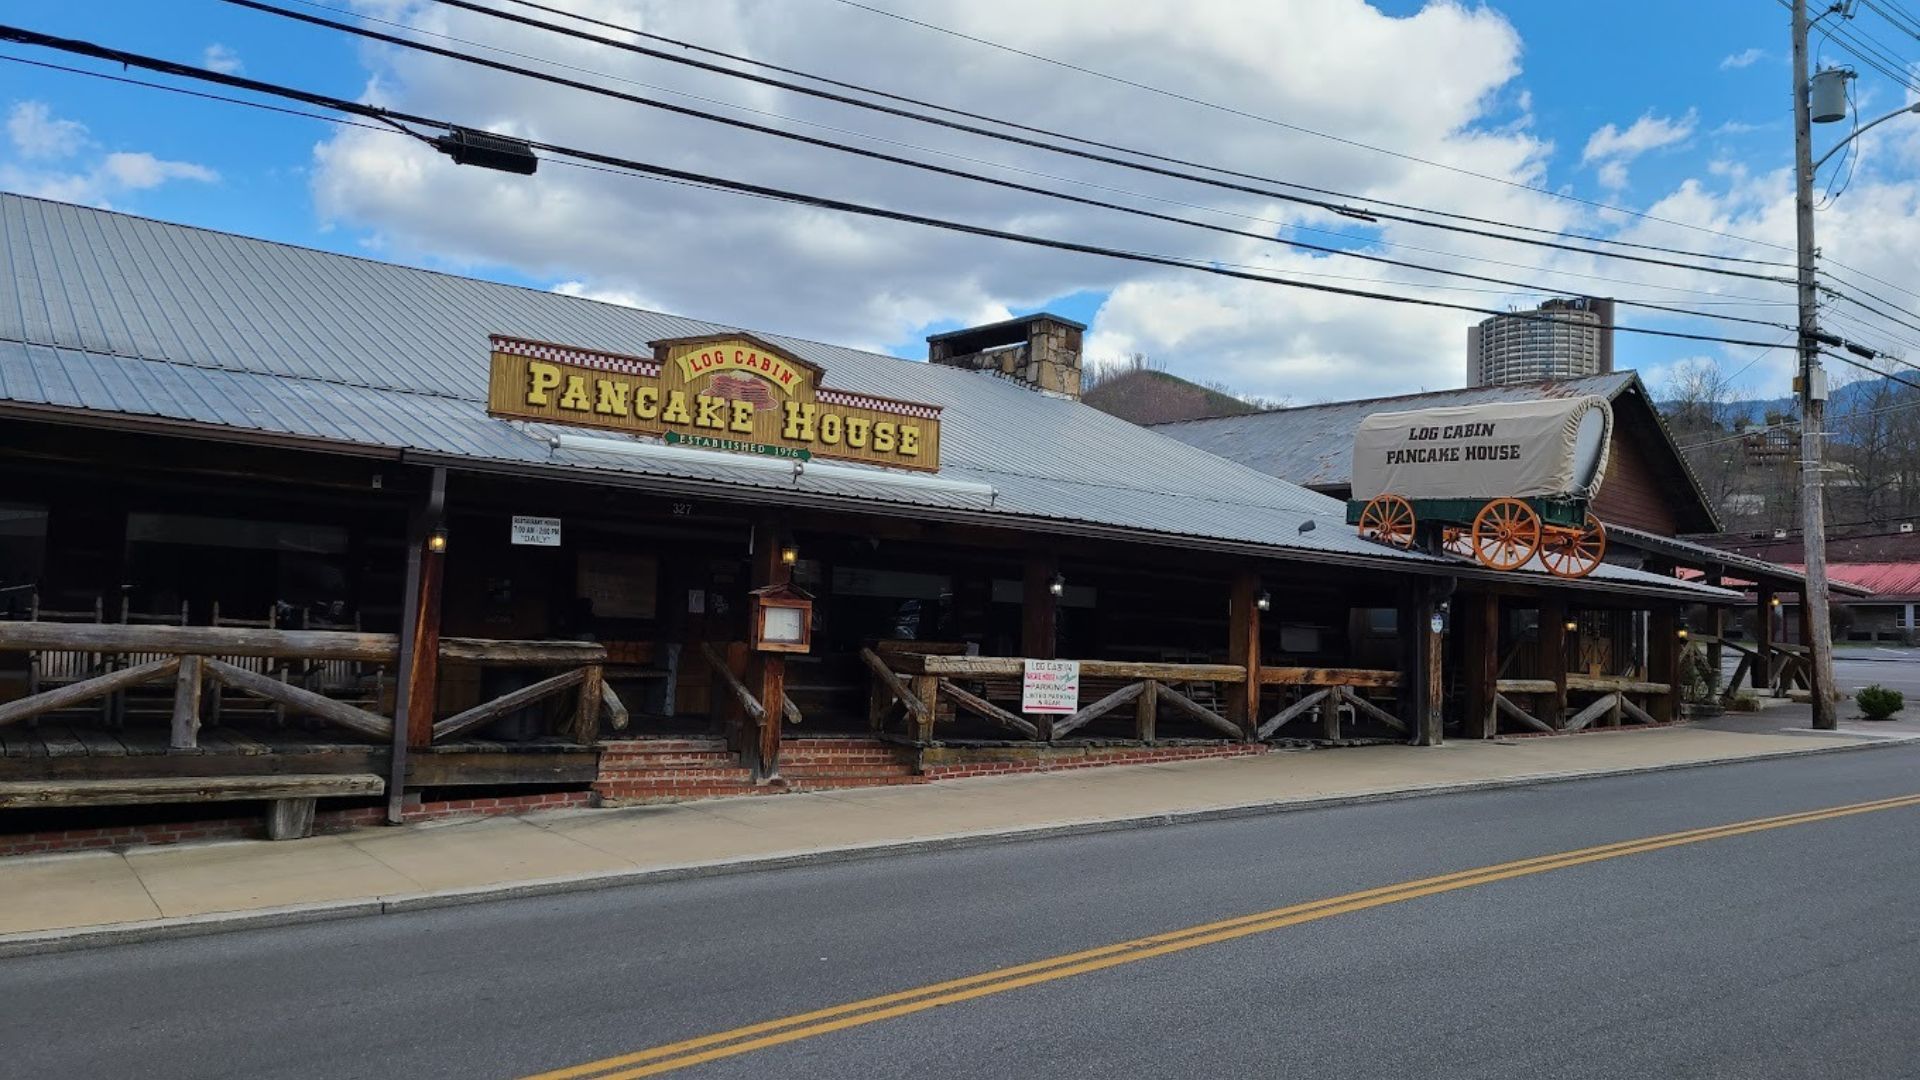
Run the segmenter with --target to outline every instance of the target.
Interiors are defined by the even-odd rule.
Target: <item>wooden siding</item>
[[[1610,464],[1600,492],[1593,502],[1594,513],[1607,523],[1624,525],[1667,536],[1676,535],[1677,523],[1673,502],[1691,497],[1691,492],[1666,490],[1640,439],[1636,439],[1629,425],[1616,425],[1612,443]]]

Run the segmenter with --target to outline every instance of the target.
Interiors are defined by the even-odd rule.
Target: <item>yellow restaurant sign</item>
[[[652,360],[496,335],[491,338],[492,351],[488,412],[494,416],[660,436],[673,443],[795,457],[818,456],[927,471],[939,468],[939,407],[820,387],[823,369],[778,347],[743,335],[652,341]]]

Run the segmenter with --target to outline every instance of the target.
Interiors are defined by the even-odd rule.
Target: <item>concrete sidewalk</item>
[[[1597,732],[1568,737],[1453,743],[1437,748],[1377,746],[942,782],[930,785],[735,799],[612,810],[559,810],[521,816],[379,828],[290,842],[241,841],[12,858],[0,862],[0,954],[207,930],[222,926],[347,916],[634,881],[1058,833],[1146,825],[1217,815],[1268,812],[1328,804],[1920,741],[1919,724],[1849,725],[1838,734],[1782,730],[1806,724],[1783,710],[1768,714],[1764,732],[1749,717],[1734,730],[1695,727]]]

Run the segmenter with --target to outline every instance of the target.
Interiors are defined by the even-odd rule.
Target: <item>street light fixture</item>
[[[1886,121],[1905,114],[1920,115],[1920,101],[1908,106],[1903,106],[1860,126],[1828,151],[1813,163],[1813,168],[1817,170],[1847,145],[1872,128]],[[1820,75],[1828,75],[1829,71],[1823,71]]]

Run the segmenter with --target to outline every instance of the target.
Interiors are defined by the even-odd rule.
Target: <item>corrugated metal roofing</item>
[[[1920,563],[1912,562],[1891,563],[1828,563],[1829,579],[1835,583],[1846,582],[1870,590],[1876,599],[1895,600],[1920,599]],[[1794,570],[1804,571],[1804,566],[1792,563]]]
[[[1196,447],[1310,488],[1345,487],[1350,482],[1352,443],[1361,422],[1374,413],[1534,400],[1544,397],[1604,396],[1610,400],[1633,383],[1635,376],[1630,370],[1563,381],[1466,388],[1284,408],[1263,412],[1155,425],[1154,430]]]
[[[1715,567],[1734,575],[1758,575],[1781,579],[1798,586],[1805,584],[1804,568],[1797,564],[1776,563],[1694,542],[1620,525],[1608,525],[1608,536],[1630,546],[1690,561],[1692,566],[1680,575],[1692,581],[1704,573],[1692,567]],[[1846,594],[1865,596],[1869,590],[1836,577],[1831,583],[1832,590]],[[1737,581],[1743,585],[1752,584],[1751,577],[1728,577],[1729,582]]]
[[[889,484],[886,470],[866,469],[873,479],[804,475],[797,480],[729,463],[726,455],[689,452],[683,462],[549,448],[545,429],[485,415],[489,333],[646,356],[650,340],[735,332],[738,328],[12,195],[0,197],[0,402],[192,423],[502,467],[599,472],[619,477],[768,490],[991,515],[1008,521],[1065,521],[1175,538],[1207,539],[1289,553],[1405,566],[1437,560],[1364,542],[1345,526],[1341,503],[1074,402],[1049,397],[988,375],[775,335],[758,335],[826,368],[825,385],[943,406],[941,476],[991,484],[994,497]],[[1625,569],[1604,568],[1599,575],[1623,585],[1709,591]]]

